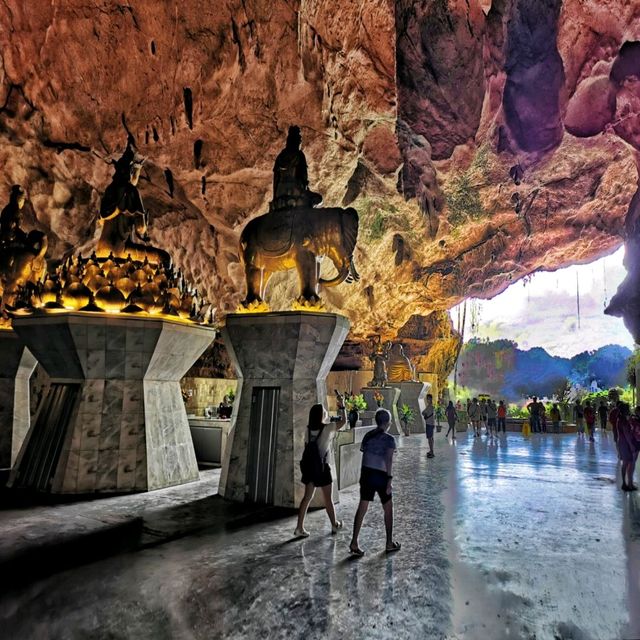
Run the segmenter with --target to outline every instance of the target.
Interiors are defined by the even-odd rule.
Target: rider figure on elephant
[[[307,164],[305,156],[300,148],[301,142],[301,136],[299,126],[290,126],[285,147],[277,157],[274,165],[273,200],[270,204],[270,211],[300,207],[312,207],[319,206],[322,202],[322,195],[312,192],[309,188]]]
[[[46,269],[45,256],[48,245],[46,234],[35,229],[27,233],[21,228],[22,212],[26,199],[26,194],[18,184],[11,187],[9,202],[0,213],[0,316],[6,321],[8,311],[15,305],[21,290],[28,286],[35,287],[40,281]],[[5,324],[4,320],[0,320],[0,324]]]

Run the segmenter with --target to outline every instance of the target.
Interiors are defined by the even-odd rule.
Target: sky
[[[613,254],[587,265],[576,265],[553,272],[537,272],[526,281],[519,281],[491,300],[468,299],[467,304],[467,315],[465,327],[465,342],[474,337],[492,339],[507,338],[515,341],[522,350],[541,346],[552,355],[570,357],[586,350],[593,350],[608,344],[617,344],[634,349],[633,340],[624,326],[622,319],[604,315],[603,311],[625,276],[623,264],[624,248],[622,247]],[[457,306],[449,311],[455,326],[457,319]],[[577,310],[577,287],[579,291],[580,315]],[[477,326],[471,327],[475,316]]]

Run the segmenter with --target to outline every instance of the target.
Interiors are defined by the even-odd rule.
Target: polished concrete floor
[[[356,488],[342,492],[338,509],[348,528],[333,538],[324,512],[310,513],[307,526],[313,533],[306,541],[291,541],[295,517],[279,517],[212,530],[69,570],[3,595],[0,600],[0,638],[36,640],[42,638],[102,639],[317,638],[567,639],[580,640],[640,638],[640,497],[622,493],[615,485],[616,461],[611,437],[598,435],[594,446],[570,436],[537,435],[527,439],[514,434],[488,442],[462,434],[454,446],[437,433],[436,458],[427,460],[424,438],[415,435],[403,440],[394,474],[397,538],[404,545],[398,554],[385,556],[381,508],[376,502],[366,518],[361,543],[367,554],[360,560],[348,558],[349,529],[358,497]]]

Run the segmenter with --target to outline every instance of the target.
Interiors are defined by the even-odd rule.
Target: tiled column
[[[397,402],[397,406],[401,408],[403,404],[407,404],[413,411],[414,417],[414,422],[408,426],[412,433],[424,433],[424,422],[421,413],[425,408],[425,400],[427,392],[431,385],[428,383],[417,381],[407,381],[405,382],[388,382],[387,384],[391,387],[399,389],[400,395]]]
[[[216,336],[213,329],[155,318],[83,313],[56,314],[16,319],[15,329],[39,360],[51,378],[50,396],[43,401],[44,408],[56,392],[69,390],[69,417],[64,424],[54,424],[55,406],[52,402],[50,411],[41,411],[26,439],[10,483],[56,493],[88,493],[146,491],[192,481],[198,479],[198,470],[179,382],[181,378]]]
[[[252,400],[255,387],[279,387],[279,405],[277,409],[277,422],[273,505],[292,507],[297,506],[304,492],[304,487],[300,482],[299,462],[304,448],[309,409],[315,403],[326,403],[326,377],[348,333],[349,321],[343,316],[325,313],[282,312],[262,314],[232,314],[227,316],[223,335],[226,346],[239,378],[234,410],[235,421],[232,425],[224,458],[219,492],[226,498],[237,501],[245,501],[247,488],[247,473],[249,461],[249,440]]]
[[[38,362],[13,330],[0,330],[0,469],[7,469],[13,466],[30,425],[30,398],[29,379]]]
[[[367,408],[374,411],[378,408],[373,395],[377,392],[383,396],[384,400],[381,407],[390,411],[392,415],[391,425],[389,431],[393,435],[402,435],[397,406],[400,393],[399,389],[391,386],[387,386],[382,388],[366,387],[361,388],[361,392],[367,404]]]

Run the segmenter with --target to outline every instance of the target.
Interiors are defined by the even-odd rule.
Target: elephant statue
[[[335,286],[345,281],[350,282],[359,280],[353,258],[358,232],[358,215],[354,208],[312,208],[307,206],[272,211],[252,220],[245,226],[240,239],[240,253],[245,272],[247,288],[246,298],[242,301],[239,311],[269,311],[264,299],[266,287],[272,273],[296,268],[299,277],[300,293],[293,305],[294,310],[318,310],[322,308],[322,302],[319,294],[320,286]],[[320,278],[320,256],[326,256],[332,261],[338,273],[333,279]]]

